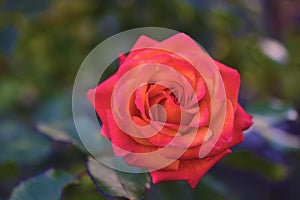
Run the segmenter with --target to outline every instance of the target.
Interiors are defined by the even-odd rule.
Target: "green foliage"
[[[89,157],[87,166],[91,176],[98,181],[97,184],[101,185],[101,189],[110,196],[120,197],[124,197],[131,200],[136,200],[141,199],[144,195],[146,188],[150,190],[150,178],[148,174],[142,174],[126,173],[117,171],[102,164],[94,158]]]
[[[62,193],[63,188],[69,184],[74,183],[75,179],[75,177],[65,172],[59,171],[49,170],[49,171],[25,181],[21,182],[20,185],[15,188],[10,198],[10,200],[42,200],[40,199],[47,200],[59,200]]]
[[[135,200],[135,199],[139,199],[144,195],[145,189],[150,187],[150,179],[148,175],[144,174],[133,174],[120,172],[105,166],[98,161],[90,157],[89,157],[87,165],[90,174],[88,174],[97,180],[97,184],[101,185],[100,189],[105,192],[101,194],[104,195],[122,197]],[[52,124],[38,124],[37,129],[55,141],[59,141],[63,142],[70,143],[85,153],[88,153],[86,149],[83,145],[78,136],[72,121],[65,121],[67,122]],[[98,133],[95,132],[96,136],[89,140],[93,143],[89,145],[89,150],[94,153],[100,155],[110,147],[106,147]],[[113,158],[112,152],[111,154],[110,158]],[[85,124],[89,124],[89,123],[85,121]],[[105,153],[105,154],[107,158],[107,153]],[[91,127],[87,127],[86,131],[87,129]]]
[[[100,200],[105,199],[105,197],[99,194],[97,190],[95,188],[89,176],[82,176],[78,184],[73,184],[69,186],[64,189],[63,199],[66,200],[81,200],[86,199],[88,200],[93,199]]]
[[[77,134],[74,126],[73,121],[68,121],[64,122],[58,122],[54,124],[41,124],[43,123],[37,124],[37,129],[44,134],[48,136],[52,139],[58,141],[69,143],[73,145],[83,151],[86,152],[86,150]]]
[[[0,165],[7,162],[15,163],[19,165],[30,164],[35,163],[41,161],[50,154],[51,147],[51,143],[44,137],[35,132],[27,126],[12,120],[5,120],[0,123],[0,144],[1,148],[0,155]]]
[[[235,199],[235,196],[231,194],[232,189],[227,185],[226,185],[220,180],[216,178],[209,175],[205,175],[199,183],[195,189],[191,189],[189,185],[185,181],[180,181],[164,182],[153,185],[150,191],[146,195],[146,200],[157,199],[171,200],[174,199],[199,199],[197,198],[206,199],[222,200],[227,199]]]
[[[265,160],[254,154],[250,152],[246,151],[240,151],[233,154],[232,154],[227,158],[225,163],[230,166],[241,170],[245,170],[254,174],[259,174],[263,177],[268,179],[272,181],[279,181],[284,179],[287,175],[287,168],[282,164],[278,164]]]

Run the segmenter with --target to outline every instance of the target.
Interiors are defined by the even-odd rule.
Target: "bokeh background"
[[[255,124],[252,129],[245,133],[245,142],[234,148],[234,153],[226,157],[208,173],[194,191],[185,182],[174,182],[152,185],[145,195],[147,199],[212,199],[263,200],[300,199],[300,86],[300,1],[294,0],[175,0],[171,1],[163,0],[146,1],[122,0],[113,1],[105,0],[0,0],[0,200],[7,199],[16,185],[21,181],[41,173],[50,168],[61,169],[77,175],[81,179],[78,183],[66,187],[63,194],[63,199],[102,199],[87,176],[81,176],[84,172],[85,155],[66,142],[54,141],[44,135],[36,128],[39,123],[51,123],[72,121],[71,104],[71,92],[76,73],[85,57],[92,49],[106,38],[125,30],[140,27],[149,26],[170,28],[187,34],[200,43],[212,57],[238,70],[242,78],[242,83],[239,101],[254,117]]]

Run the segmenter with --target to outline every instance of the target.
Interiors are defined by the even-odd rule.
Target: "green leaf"
[[[54,140],[63,142],[70,143],[81,150],[85,152],[86,152],[86,148],[85,148],[80,140],[79,136],[78,136],[74,125],[72,120],[67,121],[50,123],[41,123],[37,124],[37,129],[41,132],[49,137]]]
[[[201,192],[203,188],[201,187],[207,187],[207,190],[210,190],[212,194],[219,195],[219,197],[223,197],[222,200],[225,197],[230,195],[230,190],[228,186],[220,180],[215,177],[208,174],[206,174],[202,179],[196,189],[198,192],[199,193]],[[217,199],[215,198],[204,198],[207,199]]]
[[[149,200],[158,199],[168,200],[181,199],[202,199],[207,200],[205,199],[222,200],[227,199],[226,197],[230,196],[230,199],[234,199],[227,185],[224,185],[224,183],[208,174],[206,174],[199,183],[196,188],[192,189],[186,181],[175,181],[161,182],[153,185],[150,190],[147,194],[145,199]]]
[[[52,139],[58,141],[66,142],[71,144],[78,148],[85,153],[90,153],[95,156],[100,156],[104,155],[109,159],[107,160],[112,160],[116,161],[117,160],[113,153],[110,141],[104,137],[100,135],[99,131],[100,127],[99,125],[94,123],[86,117],[81,117],[77,121],[77,125],[84,130],[84,135],[79,136],[76,130],[73,119],[63,121],[59,121],[51,123],[40,123],[36,125],[38,130]]]
[[[128,199],[133,200],[141,199],[145,194],[145,190],[150,188],[150,178],[148,174],[128,173],[121,172],[107,167],[102,164],[98,161],[91,157],[89,157],[87,165],[89,173],[92,179],[97,181],[100,186],[101,191],[105,196],[110,197],[123,197]]]
[[[75,184],[71,185],[64,189],[63,196],[63,200],[105,200],[106,198],[101,196],[97,191],[94,186],[90,179],[90,177],[86,175],[87,176],[84,176],[80,177],[80,182],[77,184]]]
[[[195,193],[188,184],[184,181],[170,181],[166,182],[161,182],[153,185],[150,190],[151,191],[147,192],[146,197],[145,199],[149,200],[158,199],[168,200],[181,199],[193,199],[193,194],[195,194]],[[206,197],[205,194],[204,197]],[[207,198],[202,198],[205,199]]]
[[[47,200],[59,200],[61,196],[63,188],[69,184],[75,182],[75,177],[65,172],[61,171],[49,170],[44,173],[29,179],[25,181],[20,183],[13,191],[11,196],[9,200],[42,200],[40,199]]]
[[[225,164],[234,168],[236,168],[244,170],[255,173],[258,173],[267,179],[271,180],[272,181],[279,181],[284,179],[287,175],[287,171],[286,167],[282,164],[273,163],[269,161],[263,159],[248,151],[239,151],[227,157],[224,161]]]
[[[0,144],[1,148],[0,155],[0,165],[7,162],[11,162],[15,163],[19,165],[36,163],[40,161],[50,154],[51,147],[51,143],[47,139],[40,135],[36,133],[27,126],[23,124],[17,120],[5,120],[0,122]]]

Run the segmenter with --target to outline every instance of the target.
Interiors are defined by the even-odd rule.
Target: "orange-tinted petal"
[[[226,96],[228,100],[229,98],[233,105],[235,110],[236,110],[238,98],[238,96],[240,85],[240,76],[238,72],[235,69],[228,67],[225,65],[217,61],[215,61],[216,64],[219,70],[223,80],[226,92]]]
[[[206,174],[209,169],[226,155],[230,153],[232,151],[228,150],[225,150],[219,154],[214,157],[210,158],[201,159],[189,160],[180,160],[179,170],[175,171],[164,171],[160,170],[156,171],[152,171],[150,172],[152,179],[153,183],[163,182],[164,181],[181,180],[185,180],[189,183],[192,188],[195,188],[200,179]]]

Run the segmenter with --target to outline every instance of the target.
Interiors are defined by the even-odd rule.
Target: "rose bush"
[[[156,41],[144,36],[140,37],[127,56],[120,56],[120,67],[116,73],[94,89],[90,89],[87,95],[102,122],[101,134],[110,140],[116,156],[122,156],[127,165],[147,168],[150,172],[153,183],[172,180],[186,180],[194,188],[206,172],[218,161],[231,152],[229,148],[243,141],[243,131],[249,128],[252,123],[252,117],[244,111],[238,103],[238,95],[240,84],[240,77],[237,71],[213,60],[201,48],[198,44],[185,34],[177,34],[161,42]]]

